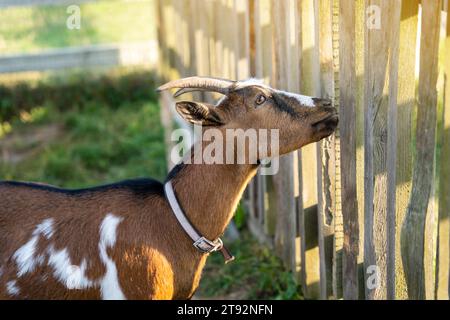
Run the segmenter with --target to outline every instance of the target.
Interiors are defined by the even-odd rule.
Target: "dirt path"
[[[62,129],[61,125],[53,124],[36,127],[32,127],[21,130],[14,131],[0,140],[0,162],[15,164],[29,157],[38,152],[48,144],[56,139],[60,136]]]

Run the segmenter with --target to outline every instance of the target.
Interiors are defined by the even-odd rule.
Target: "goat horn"
[[[192,92],[203,91],[216,91],[214,90],[209,90],[206,88],[181,88],[174,93],[174,97],[177,97],[186,93]]]
[[[235,85],[235,81],[217,78],[203,77],[195,76],[176,80],[169,82],[161,86],[157,90],[157,92],[173,88],[181,88],[175,94],[176,97],[187,92],[198,91],[210,91],[217,92],[223,94],[228,94],[233,86]]]

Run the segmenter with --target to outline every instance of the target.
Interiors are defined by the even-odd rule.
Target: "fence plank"
[[[239,14],[239,24],[245,23],[248,34],[245,38],[245,46],[248,50],[247,55],[248,62],[247,66],[249,72],[248,76],[255,77],[256,71],[255,34],[255,26],[258,22],[255,22],[255,0],[248,0],[247,3],[243,2],[248,6],[245,10],[240,9],[243,12]],[[254,178],[248,184],[247,190],[249,198],[250,218],[255,220],[254,223],[258,225],[258,232],[263,232],[262,208],[261,208],[263,196],[260,189],[261,180],[261,176],[258,171]],[[242,39],[239,48],[241,54],[242,48]],[[239,12],[239,7],[235,9]]]
[[[440,159],[439,218],[439,231],[438,249],[439,247],[437,266],[437,299],[444,300],[449,300],[450,279],[449,275],[450,269],[449,261],[450,231],[450,170],[450,116],[450,15],[447,7],[447,23],[446,28],[447,36],[445,41],[444,64],[444,95],[445,99],[444,103],[443,130],[441,134],[442,147]]]
[[[224,33],[226,28],[221,18],[224,15],[223,2],[219,0],[214,0],[214,14],[215,12],[214,23],[215,35],[216,39],[215,44],[215,60],[220,62],[215,68],[214,72],[215,72],[214,76],[222,77],[226,77],[224,70],[225,61],[224,52],[224,37],[225,39]]]
[[[366,282],[366,299],[387,299],[387,229],[386,225],[387,219],[387,188],[388,184],[387,163],[387,143],[388,137],[391,133],[387,125],[389,81],[388,65],[390,52],[392,44],[392,37],[391,30],[394,22],[392,15],[396,8],[393,1],[367,1],[366,11],[372,10],[375,19],[372,23],[369,19],[366,31],[366,41],[365,45],[367,54],[365,68],[366,77],[365,88],[366,111],[365,116],[365,131],[366,135],[365,142],[365,189],[366,193],[365,210],[365,241],[364,245]],[[380,24],[375,20],[379,9]]]
[[[333,267],[333,258],[334,250],[333,246],[334,232],[335,190],[335,168],[334,135],[323,140],[320,144],[318,175],[318,228],[320,260],[320,299],[330,299],[333,295],[332,281]],[[334,93],[333,49],[332,36],[332,0],[319,0],[319,35],[320,57],[320,97],[333,99]]]
[[[340,90],[340,122],[341,152],[341,170],[342,178],[341,182],[342,210],[344,225],[343,270],[344,283],[343,288],[343,295],[344,299],[358,299],[358,275],[357,264],[359,241],[359,235],[358,208],[356,190],[356,96],[355,41],[355,3],[351,1],[347,2],[340,1],[340,83],[345,85],[341,85]]]
[[[167,74],[167,58],[168,54],[167,49],[167,45],[165,39],[166,30],[165,29],[163,1],[161,0],[156,0],[154,4],[155,17],[156,22],[156,26],[158,45],[158,73],[160,77],[164,79]]]
[[[341,181],[340,154],[340,132],[339,127],[335,130],[334,137],[335,167],[335,186],[334,190],[335,194],[334,221],[334,236],[333,245],[334,249],[333,256],[333,280],[332,278],[333,294],[334,298],[338,299],[342,298],[342,258],[343,236],[343,225],[341,205]],[[339,102],[340,83],[339,82],[339,4],[340,0],[333,0],[332,4],[333,46],[333,60],[334,82],[334,97],[333,102],[338,111],[340,107]]]
[[[396,144],[397,140],[397,108],[398,78],[399,36],[401,8],[401,0],[393,0],[393,5],[390,9],[390,17],[391,21],[390,28],[390,33],[391,39],[389,55],[389,102],[387,114],[387,130],[388,134],[387,141],[387,162],[386,166],[387,172],[387,219],[386,223],[387,235],[387,250],[386,273],[387,278],[386,289],[386,293],[387,299],[395,300],[395,267],[396,223],[396,200],[395,196],[396,190],[396,152],[397,148]]]
[[[366,23],[365,0],[355,0],[355,58],[356,80],[356,144],[357,148],[356,153],[356,179],[358,210],[359,232],[359,252],[357,261],[358,265],[358,277],[359,299],[364,299],[365,295],[364,266],[364,203],[365,199],[364,188],[364,110],[365,106],[364,101],[364,65],[365,55],[364,46],[365,44],[364,39]]]
[[[415,76],[416,54],[416,43],[418,23],[418,16],[419,0],[403,0],[401,6],[400,38],[399,51],[398,79],[397,84],[398,89],[397,100],[398,111],[397,118],[397,144],[396,187],[396,223],[395,246],[395,295],[396,299],[407,299],[407,292],[405,276],[401,259],[400,240],[401,225],[402,225],[408,204],[411,190],[413,157],[412,142],[413,112],[415,104],[415,93],[416,85]]]
[[[208,68],[209,72],[208,75],[212,76],[218,73],[217,67],[221,63],[217,60],[216,49],[216,45],[215,41],[216,37],[216,32],[215,28],[216,26],[215,22],[216,16],[214,1],[207,1],[201,3],[205,8],[205,15],[201,17],[205,24],[203,26],[204,28],[208,51],[208,57],[207,59],[209,63]],[[209,102],[213,102],[212,98]]]
[[[237,27],[236,25],[237,21],[233,8],[234,0],[224,0],[224,6],[225,18],[227,22],[227,26],[225,28],[225,33],[226,37],[225,44],[225,56],[227,57],[229,70],[228,69],[229,79],[237,79],[236,71],[237,55]]]
[[[165,40],[167,44],[167,49],[169,64],[169,75],[171,79],[179,78],[179,70],[177,70],[177,65],[179,65],[179,60],[177,54],[177,40],[176,33],[172,32],[167,32],[165,35],[166,39]],[[166,30],[171,30],[178,25],[178,21],[175,21],[174,8],[174,0],[165,0],[163,8],[164,8],[164,19],[166,26]]]
[[[196,62],[195,60],[196,68],[196,75],[207,76],[209,72],[208,53],[208,44],[206,40],[205,30],[203,30],[205,17],[204,6],[197,0],[192,0],[192,12],[196,12],[198,16],[202,17],[202,19],[193,19],[194,26],[195,30],[194,32],[195,38],[195,42]]]
[[[296,224],[294,194],[293,167],[293,153],[279,157],[280,165],[279,172],[273,177],[273,181],[275,188],[277,197],[276,202],[277,211],[277,216],[275,236],[275,247],[283,259],[290,270],[295,270],[295,248]],[[288,18],[287,13],[287,2],[271,0],[272,16],[272,21],[278,22],[273,25],[272,36],[274,46],[273,55],[273,68],[274,76],[272,79],[274,86],[281,89],[287,89],[288,66],[287,61],[288,56],[287,47],[289,36],[287,25]]]
[[[302,263],[304,267],[305,279],[304,293],[306,298],[319,298],[320,294],[320,257],[318,243],[317,200],[317,144],[313,143],[303,147],[299,155],[299,162],[301,175],[300,182],[301,197],[303,210],[301,210],[299,219],[304,233],[301,237],[302,241]],[[320,89],[319,73],[320,69],[316,29],[315,12],[314,0],[303,0],[298,3],[299,19],[301,28],[299,38],[301,69],[300,81],[301,93],[306,95],[317,96]]]
[[[248,51],[248,56],[249,76],[255,77],[256,69],[256,59],[254,47],[255,43],[255,23],[256,25],[254,14],[255,16],[255,0],[248,0],[248,7],[245,13],[244,19],[247,19],[248,29],[248,37],[246,37],[247,41]],[[248,185],[247,190],[249,197],[249,206],[252,208],[250,214],[252,218],[258,221],[258,226],[261,227],[262,225],[258,219],[260,218],[259,199],[258,195],[260,194],[259,185],[261,176],[260,176],[258,171],[254,178],[250,181]],[[259,197],[262,198],[262,195]],[[262,231],[262,228],[259,229]]]
[[[419,91],[416,138],[417,154],[414,169],[411,195],[401,233],[401,243],[402,257],[408,289],[408,295],[410,299],[422,299],[426,298],[425,285],[425,266],[428,262],[424,261],[425,235],[425,225],[430,197],[432,192],[433,182],[435,141],[436,109],[437,100],[436,89],[438,60],[440,17],[441,1],[424,1],[422,7],[420,58]]]
[[[300,70],[299,37],[300,24],[298,19],[297,0],[287,0],[286,15],[288,18],[287,25],[289,38],[287,40],[287,49],[288,53],[287,66],[287,89],[292,92],[299,92],[300,88]],[[294,221],[296,225],[295,230],[295,255],[294,257],[295,277],[299,283],[304,283],[305,277],[302,267],[302,239],[299,218],[303,208],[300,204],[302,198],[300,192],[300,188],[301,174],[299,174],[299,152],[293,152],[293,181],[295,209],[295,219]]]
[[[396,211],[395,207],[396,201],[395,194],[396,188],[397,140],[397,104],[398,82],[398,65],[400,26],[401,0],[393,0],[393,5],[390,9],[390,20],[391,18],[390,33],[389,66],[389,98],[387,114],[387,157],[386,162],[387,178],[386,233],[387,247],[386,270],[386,297],[391,300],[395,300],[395,249]]]
[[[261,14],[260,10],[261,1],[257,0],[250,0],[249,4],[250,16],[250,55],[253,59],[251,68],[252,72],[251,76],[261,79],[263,78],[263,56],[262,51],[263,51],[261,30],[263,26],[261,19]],[[259,224],[264,232],[265,218],[265,206],[264,197],[266,193],[265,182],[266,177],[261,175],[259,170],[255,178],[255,189],[256,213]]]
[[[249,43],[249,23],[247,14],[249,5],[247,0],[234,0],[234,11],[236,22],[236,35],[235,37],[237,41],[236,54],[237,61],[236,64],[236,79],[244,79],[248,78],[250,74],[249,53],[250,48]]]
[[[272,50],[273,46],[272,41],[272,20],[270,8],[271,8],[271,0],[257,0],[257,14],[259,15],[260,35],[259,48],[258,45],[255,49],[261,56],[261,65],[257,69],[257,77],[263,79],[268,83],[272,75]],[[264,215],[263,219],[264,223],[264,229],[268,236],[273,237],[275,233],[276,217],[275,199],[276,195],[274,191],[272,178],[268,176],[263,176],[261,188],[263,191],[264,211]]]
[[[249,4],[250,16],[250,55],[253,60],[251,69],[253,73],[251,75],[259,79],[263,79],[263,54],[262,35],[261,6],[261,1],[255,0],[250,0]],[[261,175],[259,170],[255,178],[256,208],[256,213],[260,227],[264,230],[265,205],[264,201],[264,197],[266,193],[266,186],[265,181],[266,177]]]
[[[188,34],[186,40],[189,44],[185,46],[189,51],[189,57],[188,68],[186,72],[188,76],[192,76],[196,74],[196,53],[195,48],[196,50],[195,41],[195,24],[194,20],[195,20],[193,13],[195,8],[193,1],[183,1],[185,14],[185,18],[187,23],[187,30]]]

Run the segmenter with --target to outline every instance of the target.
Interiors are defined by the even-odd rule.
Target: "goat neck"
[[[182,169],[172,180],[173,187],[178,200],[186,215],[191,222],[203,236],[209,239],[216,239],[222,234],[232,218],[237,206],[246,186],[252,177],[256,174],[257,166],[250,164],[184,164]]]

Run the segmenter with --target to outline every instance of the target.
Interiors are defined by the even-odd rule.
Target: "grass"
[[[160,123],[159,108],[153,93],[145,97],[145,91],[153,92],[148,83],[131,85],[122,83],[120,79],[103,78],[87,81],[85,77],[76,78],[59,84],[46,99],[30,99],[27,105],[33,107],[20,111],[18,116],[10,117],[9,122],[3,122],[2,128],[7,128],[5,140],[10,140],[7,151],[5,143],[0,144],[3,153],[32,154],[21,162],[0,162],[0,179],[11,179],[39,181],[66,187],[78,187],[110,182],[133,177],[148,176],[163,179],[166,173],[165,148],[163,142],[163,129]],[[58,128],[57,136],[52,139],[37,140],[28,138],[35,136],[44,129],[52,126]],[[21,94],[32,97],[37,87],[18,84]],[[89,92],[91,87],[102,88],[104,92],[93,96]],[[141,76],[135,77],[128,76],[129,81],[149,81]],[[130,90],[128,102],[121,93],[126,88]],[[67,91],[76,91],[78,100],[74,103],[73,92],[66,97]],[[47,89],[52,87],[47,83],[36,85]],[[139,94],[140,89],[143,97],[134,96]]]
[[[37,181],[68,187],[80,187],[115,181],[132,177],[152,176],[158,179],[163,179],[165,175],[165,156],[162,127],[159,122],[158,105],[154,102],[129,104],[125,102],[114,111],[92,102],[81,111],[73,110],[63,113],[57,110],[51,105],[45,105],[38,110],[42,117],[31,123],[26,124],[14,122],[10,134],[27,131],[53,124],[58,124],[62,125],[57,138],[41,148],[37,154],[16,164],[0,163],[0,178],[5,179],[13,179]],[[15,144],[14,149],[26,148],[26,142],[22,141],[22,146]],[[29,144],[29,148],[36,147]]]
[[[217,253],[210,256],[205,267],[199,289],[196,295],[202,298],[211,298],[218,297],[236,299],[300,299],[300,289],[293,279],[292,274],[286,271],[281,262],[268,247],[262,246],[245,230],[241,234],[241,238],[229,246],[230,251],[236,256],[235,261],[225,265],[221,254]]]
[[[66,21],[69,15],[66,11],[68,6],[41,6],[13,7],[0,10],[0,52],[5,53],[33,52],[48,48],[106,43],[132,42],[152,40],[156,38],[155,23],[153,13],[153,1],[134,1],[128,2],[112,0],[107,0],[80,4],[81,22],[81,28],[72,30],[66,28]]]

